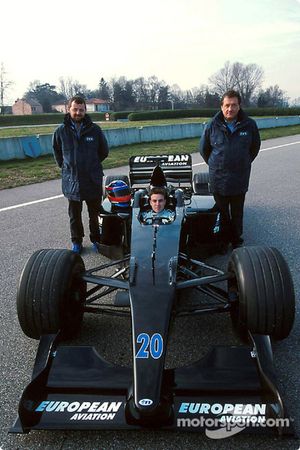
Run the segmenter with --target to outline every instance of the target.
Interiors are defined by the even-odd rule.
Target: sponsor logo
[[[175,162],[162,163],[162,166],[166,166],[165,165],[169,167],[170,166],[186,166],[186,162],[184,161],[173,161]]]
[[[247,136],[248,134],[248,132],[246,131],[241,131],[239,135],[242,136]]]
[[[35,412],[56,413],[67,413],[72,414],[69,420],[84,420],[88,421],[99,420],[113,420],[116,414],[119,410],[123,402],[80,402],[76,401],[72,402],[62,401],[42,401],[35,410]]]
[[[86,138],[86,142],[93,142],[94,141],[94,137],[90,136],[87,136]]]
[[[183,155],[171,155],[151,156],[137,156],[135,157],[133,162],[136,163],[149,163],[156,162],[160,159],[162,160],[161,162],[165,164],[183,163],[184,166],[187,162],[189,162],[190,155],[186,154],[181,154]]]
[[[275,427],[280,428],[284,427],[288,428],[291,424],[291,419],[287,418],[266,418],[266,404],[221,404],[217,403],[213,404],[203,403],[181,403],[178,412],[182,414],[199,414],[199,417],[183,417],[177,418],[177,427],[184,427],[193,428],[197,427],[204,428],[206,436],[212,439],[223,439],[236,434],[250,427]]]
[[[168,158],[168,162],[187,162],[189,159],[189,155],[184,155],[185,154],[181,155],[169,155]]]
[[[138,403],[142,406],[149,406],[153,404],[153,401],[150,399],[141,399]]]
[[[216,404],[200,403],[181,403],[179,410],[179,413],[202,414],[211,414],[216,415],[227,414],[229,413],[233,415],[252,415],[265,414],[266,410],[266,404],[231,404],[227,403],[223,404],[215,403]]]

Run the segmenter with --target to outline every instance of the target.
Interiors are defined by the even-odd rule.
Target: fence
[[[106,137],[110,148],[146,142],[165,141],[200,137],[206,124],[202,123],[189,123],[187,124],[180,124],[125,128],[103,130]],[[52,154],[52,135],[38,135],[33,136],[6,138],[0,138],[0,160],[23,159],[28,156],[35,157],[41,155]],[[255,119],[259,129],[298,125],[300,124],[300,116],[293,116],[289,117],[263,118]]]

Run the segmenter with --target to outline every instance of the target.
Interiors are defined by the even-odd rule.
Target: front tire
[[[295,296],[292,278],[287,264],[280,252],[277,249],[263,246],[255,246],[235,249],[232,253],[228,266],[228,271],[234,273],[234,278],[228,281],[228,289],[238,297],[237,305],[231,315],[233,326],[243,338],[248,330],[252,333],[267,335],[279,340],[286,338],[291,332],[294,320],[295,310]]]
[[[73,337],[79,330],[82,322],[84,305],[86,294],[86,282],[80,278],[80,274],[85,271],[84,263],[80,255],[74,253],[69,250],[51,250],[40,250],[34,253],[28,260],[21,274],[17,295],[17,312],[20,325],[24,333],[30,338],[39,339],[41,335],[56,333],[60,330],[64,337]]]

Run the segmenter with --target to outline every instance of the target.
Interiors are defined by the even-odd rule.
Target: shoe
[[[72,243],[72,251],[75,253],[80,254],[82,252],[82,248],[83,248],[81,243]]]
[[[95,253],[100,253],[100,250],[101,246],[100,242],[93,242],[92,245],[93,251],[97,252]]]

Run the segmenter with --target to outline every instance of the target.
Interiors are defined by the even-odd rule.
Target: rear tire
[[[233,326],[241,337],[244,337],[248,330],[252,333],[267,335],[279,340],[286,338],[291,332],[293,325],[295,313],[295,296],[292,278],[287,264],[280,252],[277,249],[263,246],[254,246],[235,249],[232,253],[228,266],[228,270],[234,273],[235,277],[228,281],[228,285],[229,291],[237,293],[238,299],[237,307],[233,310],[231,315]]]
[[[193,179],[193,189],[195,194],[200,195],[211,195],[209,184],[209,173],[207,172],[198,172],[200,173],[195,173]]]
[[[69,250],[51,250],[40,250],[34,253],[28,260],[21,274],[17,295],[17,312],[20,325],[24,333],[30,338],[39,339],[41,335],[56,333],[60,330],[63,336],[68,338],[76,335],[80,328],[82,322],[83,316],[84,303],[86,298],[86,283],[78,276],[85,271],[84,263],[80,255],[76,254]]]

